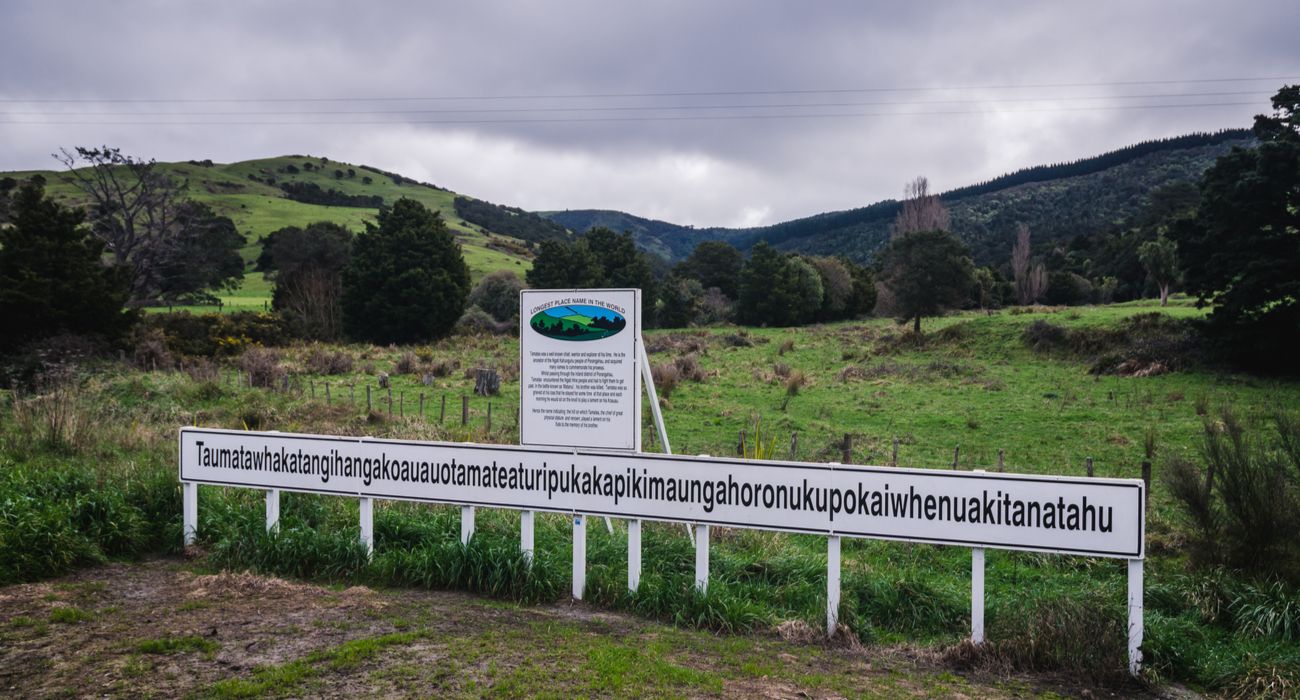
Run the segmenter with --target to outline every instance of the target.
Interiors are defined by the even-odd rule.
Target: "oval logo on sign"
[[[575,304],[559,306],[537,313],[529,320],[530,327],[536,332],[544,336],[560,340],[573,341],[585,341],[601,339],[615,335],[624,329],[627,324],[625,317],[617,312],[596,306]]]

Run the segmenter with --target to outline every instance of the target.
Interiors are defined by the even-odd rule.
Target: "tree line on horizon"
[[[919,333],[922,319],[954,309],[991,309],[1006,305],[1099,303],[1151,295],[1164,300],[1180,287],[1213,307],[1205,332],[1253,366],[1274,366],[1300,336],[1300,250],[1296,241],[1300,152],[1300,86],[1286,86],[1272,99],[1273,112],[1255,119],[1256,148],[1235,148],[1209,169],[1198,186],[1180,185],[1154,190],[1139,213],[1111,231],[1036,245],[1028,226],[1018,225],[1005,263],[976,266],[970,248],[951,233],[951,218],[943,198],[930,192],[924,177],[912,181],[894,216],[889,241],[867,266],[842,257],[785,252],[761,240],[746,255],[726,241],[706,240],[674,267],[636,247],[632,234],[598,227],[578,236],[543,236],[525,281],[508,271],[493,272],[472,289],[463,256],[439,214],[408,198],[380,208],[378,222],[357,235],[329,221],[281,229],[269,235],[257,268],[275,281],[273,308],[288,337],[326,340],[349,339],[388,344],[432,341],[458,327],[497,332],[517,328],[518,290],[526,283],[535,288],[639,288],[644,295],[643,326],[676,327],[732,322],[750,325],[789,326],[882,315],[909,322]],[[61,333],[119,337],[132,325],[130,309],[160,300],[192,300],[238,283],[244,267],[237,250],[245,243],[230,220],[185,197],[185,188],[146,162],[103,148],[63,152],[62,159],[92,203],[85,211],[68,209],[44,196],[43,181],[0,181],[0,311],[9,323],[3,350]],[[113,190],[134,192],[132,199],[113,198]]]

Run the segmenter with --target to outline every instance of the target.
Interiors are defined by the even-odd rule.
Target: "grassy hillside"
[[[315,221],[333,221],[358,232],[376,218],[377,208],[311,204],[290,200],[278,185],[287,182],[308,183],[349,195],[377,196],[390,203],[401,197],[411,198],[440,213],[460,244],[474,280],[497,269],[512,269],[522,276],[531,266],[531,254],[526,244],[467,222],[456,213],[453,203],[457,193],[360,166],[310,156],[286,156],[224,164],[184,162],[160,164],[164,171],[187,184],[187,195],[207,204],[220,214],[231,218],[249,243],[241,252],[250,267],[241,290],[219,296],[227,306],[238,308],[259,308],[270,299],[269,287],[251,265],[261,250],[263,237],[284,226],[302,226]],[[0,176],[22,179],[38,173],[47,179],[47,190],[53,198],[69,205],[84,204],[86,200],[68,173],[56,171],[0,172]]]
[[[978,264],[1001,264],[1008,258],[1017,223],[1028,223],[1037,241],[1062,240],[1081,234],[1091,234],[1122,222],[1140,211],[1152,190],[1177,183],[1195,182],[1216,159],[1233,148],[1254,143],[1248,131],[1229,131],[1216,134],[1199,134],[1140,144],[1072,163],[1032,167],[985,182],[952,190],[940,195],[950,210],[953,231],[971,246]],[[671,260],[684,258],[700,240],[722,239],[744,249],[763,239],[785,250],[823,255],[842,255],[864,262],[888,239],[890,227],[901,205],[896,200],[885,200],[861,208],[826,213],[757,228],[743,229],[710,228],[699,229],[608,210],[545,211],[544,215],[578,233],[596,226],[632,231],[641,247]]]

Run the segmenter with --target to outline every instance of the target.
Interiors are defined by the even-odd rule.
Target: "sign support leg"
[[[360,542],[365,546],[368,556],[373,555],[374,546],[373,527],[373,498],[367,497],[360,497],[359,503]]]
[[[534,525],[535,511],[522,511],[520,517],[520,536],[521,542],[520,546],[521,552],[526,560],[531,565],[534,554]]]
[[[664,454],[673,454],[666,430],[659,403],[646,347],[643,336],[639,338],[641,352],[639,353],[643,383],[646,389],[657,434],[662,445]],[[690,524],[683,524],[693,544],[695,543],[694,533]]]
[[[475,530],[475,506],[461,506],[461,545],[468,546]]]
[[[827,567],[827,634],[830,639],[836,634],[841,592],[841,536],[831,535],[827,541],[828,562]]]
[[[709,568],[710,525],[696,524],[695,531],[696,558],[695,567],[695,587],[701,595],[707,593]]]
[[[572,595],[575,600],[582,600],[585,589],[586,559],[586,536],[584,516],[580,514],[575,514],[573,520],[572,575]]]
[[[634,593],[638,590],[641,571],[641,520],[629,520],[627,527],[628,573],[628,588],[630,592]]]
[[[985,640],[984,624],[985,602],[985,548],[972,548],[971,604],[971,641],[975,644],[983,644]]]
[[[268,533],[274,531],[278,526],[280,514],[280,491],[277,489],[269,489],[266,493],[266,528]]]
[[[183,545],[190,546],[196,543],[198,519],[198,484],[193,482],[182,482],[183,510]]]
[[[1129,559],[1128,564],[1128,646],[1129,671],[1131,675],[1136,676],[1140,673],[1142,657],[1141,646],[1143,641],[1144,631],[1143,615],[1144,611],[1143,591],[1144,585],[1143,559]]]

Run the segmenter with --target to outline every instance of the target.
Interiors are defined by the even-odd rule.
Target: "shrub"
[[[247,376],[247,380],[251,386],[265,388],[278,388],[287,375],[285,368],[280,363],[280,356],[276,351],[264,348],[252,347],[245,351],[239,360],[240,367]]]
[[[238,355],[244,348],[252,346],[274,347],[286,344],[290,339],[278,317],[272,314],[260,312],[239,312],[231,314],[192,314],[187,312],[152,314],[143,317],[141,334],[152,328],[162,331],[168,351],[174,356],[198,356],[209,357]]]
[[[308,353],[305,363],[311,373],[322,375],[332,375],[345,374],[352,371],[354,363],[352,356],[345,351],[333,351],[317,346]]]
[[[515,273],[509,270],[499,270],[485,276],[469,294],[468,303],[473,307],[477,307],[491,315],[498,322],[510,322],[519,316],[519,293],[524,284]]]
[[[1281,415],[1273,419],[1276,438],[1269,442],[1251,434],[1232,412],[1224,412],[1219,421],[1205,421],[1201,455],[1202,467],[1176,457],[1170,464],[1166,480],[1174,499],[1191,521],[1194,563],[1202,567],[1225,565],[1258,575],[1279,577],[1293,584],[1300,583],[1300,543],[1294,536],[1300,524],[1300,419]]]
[[[135,367],[145,371],[154,370],[159,368],[168,369],[174,366],[174,360],[171,353],[167,348],[166,337],[158,327],[139,327],[134,333],[134,347],[132,353],[132,361]]]
[[[503,328],[513,327],[513,324],[500,324],[489,314],[477,306],[469,306],[457,321],[454,330],[457,335],[493,335],[502,332]]]
[[[689,353],[675,359],[673,363],[682,379],[700,383],[704,382],[708,375],[700,365],[698,355],[694,353]]]
[[[674,363],[666,363],[662,364],[657,364],[652,367],[652,377],[659,397],[664,399],[668,398],[676,387],[680,380],[680,373],[677,367]]]
[[[394,365],[393,374],[403,375],[415,373],[417,367],[417,359],[414,353],[407,351],[402,354]]]

